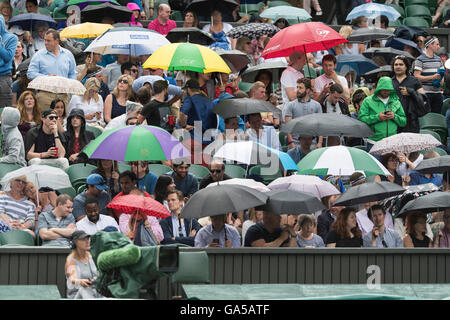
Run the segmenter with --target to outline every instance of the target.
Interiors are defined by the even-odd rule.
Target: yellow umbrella
[[[223,59],[215,52],[207,47],[191,43],[171,43],[163,46],[156,50],[147,60],[143,65],[144,68],[161,69],[172,71],[179,70],[188,70],[203,73],[217,72],[226,73],[231,73],[231,71]]]
[[[75,38],[80,39],[91,38],[95,38],[99,36],[108,30],[113,28],[113,26],[109,24],[95,23],[88,22],[80,24],[74,25],[65,28],[61,31],[60,36],[62,38]]]

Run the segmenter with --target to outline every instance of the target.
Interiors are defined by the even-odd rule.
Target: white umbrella
[[[162,46],[171,43],[164,36],[151,30],[137,27],[124,27],[120,28],[115,28],[107,31],[93,41],[85,50],[85,52],[93,52],[101,54],[123,54],[137,56],[150,54]]]
[[[241,185],[255,189],[264,192],[270,191],[270,190],[267,186],[260,182],[250,179],[235,178],[226,180],[223,181],[210,183],[207,187],[210,187],[218,185],[225,185],[223,184],[230,185]]]
[[[294,190],[303,192],[307,192],[312,194],[319,198],[322,198],[331,195],[336,195],[341,193],[337,188],[330,183],[321,179],[316,176],[302,175],[292,175],[290,176],[277,178],[267,186],[271,189],[279,189]]]
[[[65,171],[59,168],[45,165],[33,165],[25,167],[10,172],[5,175],[0,181],[3,191],[10,191],[10,181],[15,178],[21,176],[26,176],[29,181],[33,182],[37,189],[44,187],[50,187],[56,190],[59,189],[71,187],[71,185],[69,177]]]
[[[83,95],[86,90],[82,83],[76,80],[58,76],[38,76],[28,84],[28,88],[46,91],[57,94],[62,93],[78,95]]]
[[[370,151],[371,154],[382,154],[394,152],[400,152],[405,154],[417,151],[426,150],[442,145],[436,138],[429,134],[407,133],[402,133],[394,135],[385,138],[375,143]]]

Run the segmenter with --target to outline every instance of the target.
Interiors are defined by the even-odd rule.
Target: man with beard
[[[322,113],[321,104],[311,98],[313,91],[311,80],[307,78],[302,78],[297,80],[297,99],[290,102],[286,105],[285,114],[285,121],[286,123],[293,119],[310,114],[315,113]],[[287,136],[289,147],[290,150],[294,148],[299,144],[298,137],[294,140],[289,133]],[[319,137],[319,143],[321,146],[322,138],[323,137]]]
[[[197,179],[193,174],[188,172],[189,171],[190,163],[183,158],[173,159],[173,172],[169,174],[173,179],[177,190],[183,191],[184,196],[188,198],[198,191],[198,183]]]
[[[97,231],[101,231],[108,227],[115,227],[118,232],[119,227],[115,219],[109,216],[100,213],[99,205],[97,198],[86,198],[85,207],[86,216],[82,219],[76,223],[77,230],[81,230],[85,232],[90,235],[94,235]]]

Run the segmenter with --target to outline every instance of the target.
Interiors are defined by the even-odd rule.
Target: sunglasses
[[[58,116],[49,116],[48,119],[51,120],[58,120]]]
[[[222,170],[220,169],[216,170],[210,170],[211,173],[215,173],[218,174],[222,172]]]
[[[136,73],[140,72],[139,71],[138,69],[131,69],[131,72]]]
[[[404,55],[398,55],[393,58],[395,59],[406,59],[406,56]]]
[[[126,79],[121,79],[117,82],[121,83],[128,84],[128,80]]]

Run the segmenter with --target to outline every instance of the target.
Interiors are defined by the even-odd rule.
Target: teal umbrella
[[[263,11],[260,15],[262,18],[266,18],[271,19],[275,21],[280,18],[283,18],[287,20],[291,23],[291,22],[295,23],[309,21],[312,19],[311,15],[307,11],[303,9],[290,6],[279,6],[275,7],[269,8]]]

